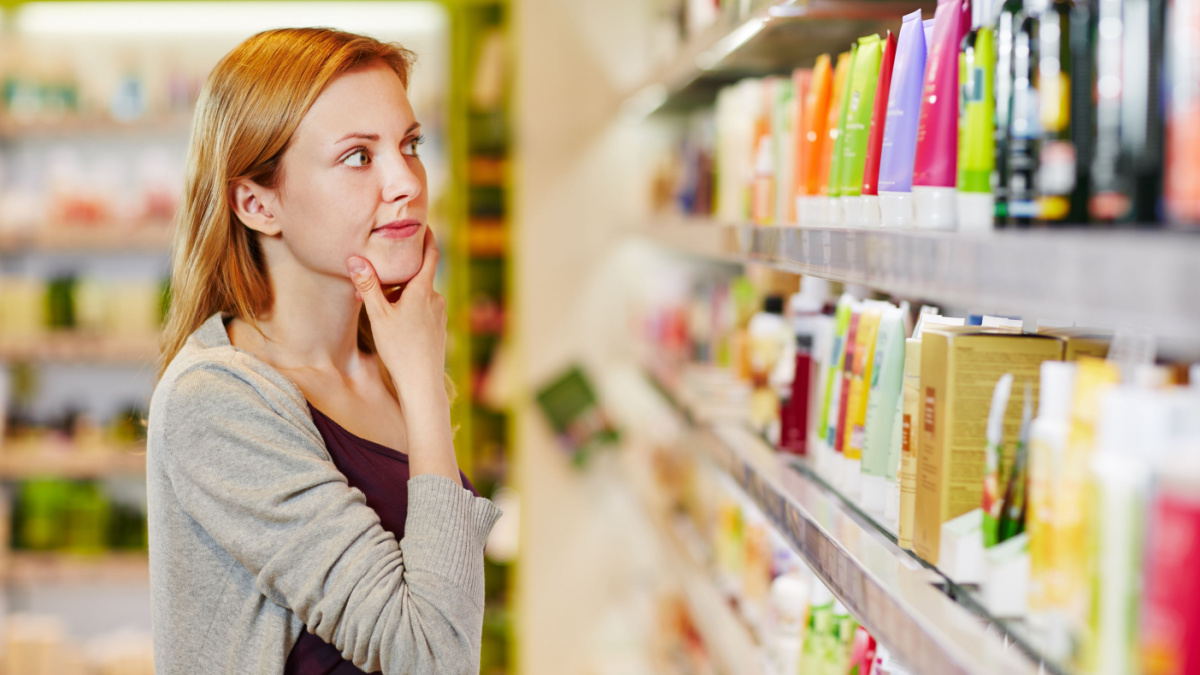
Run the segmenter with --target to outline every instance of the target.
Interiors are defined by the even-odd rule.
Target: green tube
[[[847,107],[844,111],[843,132],[838,136],[841,147],[841,183],[840,196],[861,196],[862,184],[870,127],[882,56],[883,43],[877,33],[859,38],[853,64]]]
[[[994,81],[996,66],[995,36],[992,27],[981,26],[967,36],[960,54],[960,79],[962,100],[958,168],[959,224],[962,229],[986,229],[992,226],[994,218],[991,177],[995,166],[995,106]]]
[[[851,65],[850,72],[840,105],[840,109],[837,135],[834,141],[829,178],[829,197],[836,198],[841,196],[842,175],[841,170],[844,141],[847,125],[849,103],[851,99],[851,93],[855,67],[857,63],[857,44],[853,44],[850,51],[850,61]]]

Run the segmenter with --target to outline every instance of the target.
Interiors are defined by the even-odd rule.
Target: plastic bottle
[[[1038,151],[1037,188],[1039,221],[1055,223],[1082,223],[1087,221],[1087,191],[1086,176],[1087,158],[1079,155],[1088,153],[1091,130],[1090,119],[1074,119],[1081,102],[1074,100],[1083,95],[1089,103],[1093,96],[1090,86],[1076,87],[1073,83],[1076,67],[1073,62],[1072,44],[1076,10],[1070,0],[1053,0],[1036,15],[1038,47],[1036,82],[1042,139]],[[1077,12],[1086,13],[1086,5],[1081,5]]]
[[[1041,363],[1040,378],[1039,411],[1030,428],[1028,509],[1027,518],[1030,558],[1030,595],[1028,603],[1031,624],[1035,634],[1045,636],[1050,644],[1063,640],[1062,629],[1052,610],[1060,603],[1055,592],[1059,586],[1056,576],[1058,571],[1057,554],[1053,533],[1055,518],[1055,499],[1070,430],[1070,414],[1075,383],[1075,365],[1071,363],[1049,361]],[[1065,652],[1066,648],[1058,643],[1057,653]],[[1058,630],[1058,635],[1052,637],[1051,632]]]

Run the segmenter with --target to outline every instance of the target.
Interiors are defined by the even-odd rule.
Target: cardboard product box
[[[1033,383],[1033,406],[1036,411],[1040,364],[1047,360],[1062,360],[1064,342],[1058,337],[973,327],[936,327],[927,328],[922,343],[920,386],[922,401],[918,433],[918,472],[915,511],[914,552],[936,566],[943,523],[981,506],[985,459],[987,419],[995,384],[1004,373],[1012,373],[1015,379],[1006,412],[1002,467],[1010,467],[1019,436],[1026,381]]]
[[[1055,337],[1063,341],[1064,345],[1063,361],[1076,361],[1083,357],[1106,358],[1112,341],[1113,336],[1111,332],[1098,329],[1079,327],[1067,327],[1063,328],[1043,329],[1038,331],[1039,334]]]

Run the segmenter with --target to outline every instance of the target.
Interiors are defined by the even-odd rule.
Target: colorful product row
[[[829,296],[829,284],[808,277],[787,303],[768,298],[757,313],[749,312],[759,291],[744,278],[703,283],[676,308],[661,306],[657,343],[680,357],[724,365],[737,375],[722,394],[731,406],[743,406],[752,425],[777,441],[782,451],[800,455],[843,495],[893,532],[899,542],[972,593],[995,616],[1029,627],[1024,639],[1049,659],[1072,671],[1086,673],[1195,673],[1200,666],[1200,588],[1193,571],[1199,565],[1200,512],[1200,367],[1159,366],[1131,332],[1112,334],[1053,321],[1028,322],[1008,317],[942,317],[926,306],[919,314],[883,301]]]
[[[792,76],[743,81],[718,94],[712,128],[697,124],[687,148],[678,202],[689,214],[713,210],[721,219],[769,224],[975,230],[1040,223],[1200,223],[1200,155],[1194,151],[1200,136],[1200,0],[973,0],[940,0],[934,18],[923,21],[920,10],[904,17],[898,34],[863,36],[843,54],[819,56],[812,68],[797,69]]]

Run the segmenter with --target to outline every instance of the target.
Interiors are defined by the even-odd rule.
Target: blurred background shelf
[[[680,221],[647,230],[651,238],[665,246],[718,259],[734,259],[765,264],[784,271],[869,287],[903,298],[927,300],[982,313],[1070,319],[1081,325],[1118,328],[1132,326],[1161,339],[1160,350],[1189,358],[1200,351],[1200,238],[1184,233],[1123,230],[1007,230],[979,235],[914,231],[832,229],[719,224],[712,221]]]
[[[151,364],[158,354],[158,336],[103,336],[64,332],[22,337],[0,336],[0,361],[34,361],[77,362],[115,364]]]
[[[41,115],[29,118],[23,118],[6,115],[0,116],[0,141],[28,137],[54,137],[78,135],[114,135],[142,133],[183,133],[190,129],[192,116],[189,112],[170,115],[164,114],[143,116],[128,120],[121,120],[105,116],[84,116],[76,114],[64,114],[59,116]]]
[[[825,52],[840,53],[860,36],[892,28],[901,16],[919,8],[932,13],[935,3],[910,0],[776,0],[752,12],[739,11],[748,4],[729,3],[716,20],[684,45],[670,62],[651,79],[626,98],[626,112],[641,116],[655,112],[674,113],[686,112],[713,103],[720,88],[743,78],[785,73]]]
[[[173,229],[168,223],[151,223],[132,227],[110,224],[86,225],[51,224],[20,230],[0,231],[0,253],[14,253],[30,251],[77,252],[134,252],[167,253],[173,236]]]
[[[95,555],[17,551],[8,553],[3,562],[3,579],[11,586],[70,584],[142,583],[148,582],[149,572],[148,556],[145,551],[113,552]]]
[[[125,475],[132,476],[144,476],[146,466],[145,447],[141,444],[126,446],[109,445],[103,446],[74,447],[69,443],[53,443],[22,441],[16,441],[0,446],[0,479],[17,480],[38,477],[52,477],[78,479]]]

